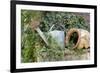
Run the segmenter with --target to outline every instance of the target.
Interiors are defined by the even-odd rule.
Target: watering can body
[[[56,46],[60,48],[64,49],[64,45],[65,47],[64,42],[64,31],[57,30],[51,31],[47,34],[53,38],[50,40],[54,40],[57,44]],[[52,42],[51,41],[51,43],[52,43]]]

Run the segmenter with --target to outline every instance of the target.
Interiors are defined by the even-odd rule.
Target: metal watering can
[[[50,40],[53,40],[57,42],[57,45],[55,45],[61,47],[59,48],[64,48],[65,47],[64,42],[64,32],[65,29],[63,25],[59,25],[60,27],[58,28],[61,28],[61,26],[64,30],[53,30],[51,29],[55,26],[53,24],[47,33],[48,37],[46,37],[42,31],[41,31],[39,27],[35,30],[39,33],[39,34],[42,39],[43,39],[47,46],[49,46],[51,43],[48,42],[48,39],[51,35],[52,39]]]

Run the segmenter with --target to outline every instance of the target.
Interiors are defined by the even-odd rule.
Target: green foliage
[[[65,26],[66,29],[75,28],[81,28],[89,31],[90,30],[89,25],[90,24],[87,24],[85,20],[82,16],[78,16],[72,13],[66,12],[67,13],[63,12],[47,12],[49,11],[45,12],[44,11],[43,16],[41,20],[41,24],[40,29],[41,27],[42,31],[46,31],[47,32],[53,24],[55,24],[55,28],[53,28],[53,30],[58,29],[59,31],[59,25],[61,25]]]
[[[39,21],[40,16],[40,12],[36,11],[26,10],[22,10],[21,13],[21,46],[22,52],[21,50],[22,58],[22,62],[36,62],[37,61],[36,54],[36,44],[42,41],[40,38],[36,38],[40,36],[34,31],[33,32],[30,26],[31,21],[34,19],[36,20],[37,18]]]
[[[21,50],[22,62],[26,63],[29,62],[45,61],[58,61],[63,60],[64,56],[64,50],[60,49],[55,40],[53,41],[50,39],[47,40],[52,43],[50,47],[47,47],[39,35],[35,30],[32,30],[31,25],[32,20],[34,20],[40,22],[40,26],[39,24],[40,29],[44,32],[48,32],[48,31],[53,24],[56,26],[52,29],[54,30],[56,29],[59,30],[63,29],[58,27],[60,26],[58,25],[62,25],[67,29],[69,29],[73,27],[85,29],[89,31],[89,26],[86,22],[83,17],[75,15],[75,14],[67,12],[55,12],[43,11],[39,11],[25,10],[21,10]]]

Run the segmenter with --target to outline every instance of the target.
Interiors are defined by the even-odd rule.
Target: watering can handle
[[[54,23],[50,28],[48,32],[50,32],[54,26]]]
[[[48,32],[50,32],[54,26],[56,24],[53,24],[50,28]],[[64,28],[65,31],[65,27],[63,25],[59,25]]]

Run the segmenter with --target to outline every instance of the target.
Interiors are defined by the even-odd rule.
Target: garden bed
[[[88,15],[89,16],[88,12],[87,14],[84,13],[83,15],[85,16],[80,15],[82,14],[77,13],[63,12],[41,11],[24,10],[22,10],[21,13],[21,55],[22,61],[20,61],[25,63],[34,62],[40,62],[61,61],[78,60],[85,60],[89,59],[90,49],[86,49],[82,48],[78,49],[77,48],[73,49],[67,47],[62,49],[58,47],[57,46],[56,44],[52,44],[50,45],[55,45],[55,47],[49,47],[45,44],[43,40],[36,31],[35,29],[37,28],[32,28],[31,23],[33,21],[39,22],[38,23],[37,27],[41,29],[42,32],[48,32],[50,28],[54,23],[55,25],[55,26],[52,30],[52,31],[55,30],[62,30],[62,28],[59,28],[59,25],[62,25],[66,28],[62,31],[66,32],[70,29],[73,28],[77,28],[87,30],[88,32],[90,31],[89,20],[86,21],[84,17]],[[63,34],[66,36],[66,33]],[[70,45],[72,45],[71,43]]]

